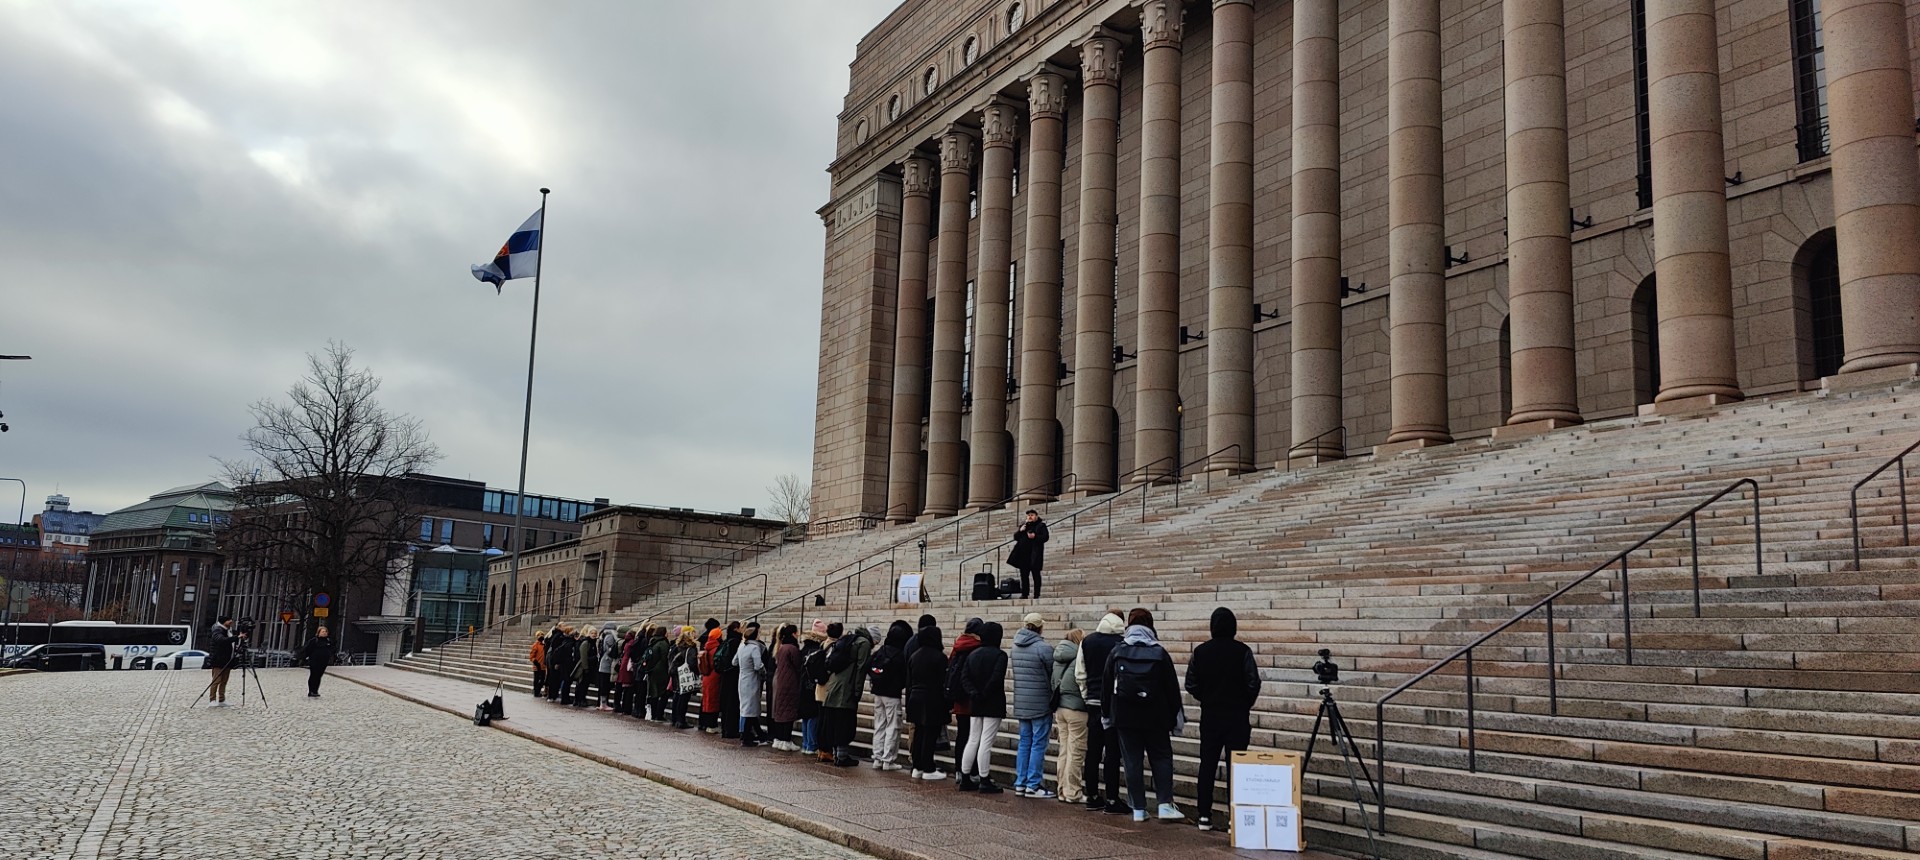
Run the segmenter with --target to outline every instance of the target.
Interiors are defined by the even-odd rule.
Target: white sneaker
[[[1144,809],[1136,809],[1132,811],[1132,820],[1137,823],[1146,821],[1148,817]]]
[[[875,770],[882,770],[885,763],[878,759],[876,759],[870,762],[870,767]]]
[[[1157,813],[1157,819],[1164,821],[1185,821],[1185,816],[1175,805],[1163,803],[1159,805]]]
[[[225,708],[226,706],[225,702],[216,700],[210,703],[209,708],[212,709],[218,709]]]
[[[880,768],[884,771],[892,772],[901,770],[904,767],[896,762],[888,761]]]
[[[1041,788],[1033,788],[1028,790],[1026,796],[1033,799],[1051,799],[1057,796],[1054,792]]]
[[[1013,794],[1017,797],[1026,797],[1028,794],[1028,789],[1023,786],[1015,786],[1013,789]]]
[[[938,770],[933,771],[919,772],[919,778],[923,780],[932,781],[937,781],[946,779],[948,775],[945,772]]]

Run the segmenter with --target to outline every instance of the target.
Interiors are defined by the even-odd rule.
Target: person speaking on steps
[[[1028,509],[1025,513],[1026,519],[1018,528],[1013,536],[1014,547],[1006,561],[1020,571],[1021,589],[1020,595],[1022,599],[1036,599],[1041,596],[1042,574],[1044,563],[1044,546],[1049,538],[1048,528],[1035,509]]]

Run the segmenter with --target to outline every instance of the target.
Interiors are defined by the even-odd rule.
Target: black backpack
[[[968,701],[969,697],[965,689],[963,679],[966,666],[973,653],[969,652],[951,661],[948,666],[944,686],[944,695],[948,702],[959,702]]]
[[[826,683],[831,675],[827,665],[825,648],[817,648],[809,653],[804,662],[804,674],[813,683],[817,685]]]
[[[1142,646],[1123,645],[1113,652],[1110,663],[1115,702],[1110,705],[1145,706],[1152,705],[1159,694],[1153,682],[1153,673],[1160,660],[1157,650]]]
[[[723,639],[716,651],[714,662],[716,672],[734,670],[734,660],[741,640],[729,637]]]

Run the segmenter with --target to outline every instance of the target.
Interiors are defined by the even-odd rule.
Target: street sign
[[[329,613],[328,609],[323,606],[321,607],[316,607],[313,611],[313,617],[318,618],[327,618]]]
[[[284,610],[280,614],[280,620],[284,623],[290,623],[294,621],[296,617],[295,612]]]
[[[330,606],[330,596],[324,592],[319,592],[314,595],[314,606],[323,608]]]

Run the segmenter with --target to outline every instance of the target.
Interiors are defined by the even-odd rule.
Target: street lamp
[[[21,499],[17,518],[17,522],[24,524],[24,506],[28,491],[27,483],[23,479],[11,477],[0,477],[0,481],[12,481],[20,484],[21,490]]]

